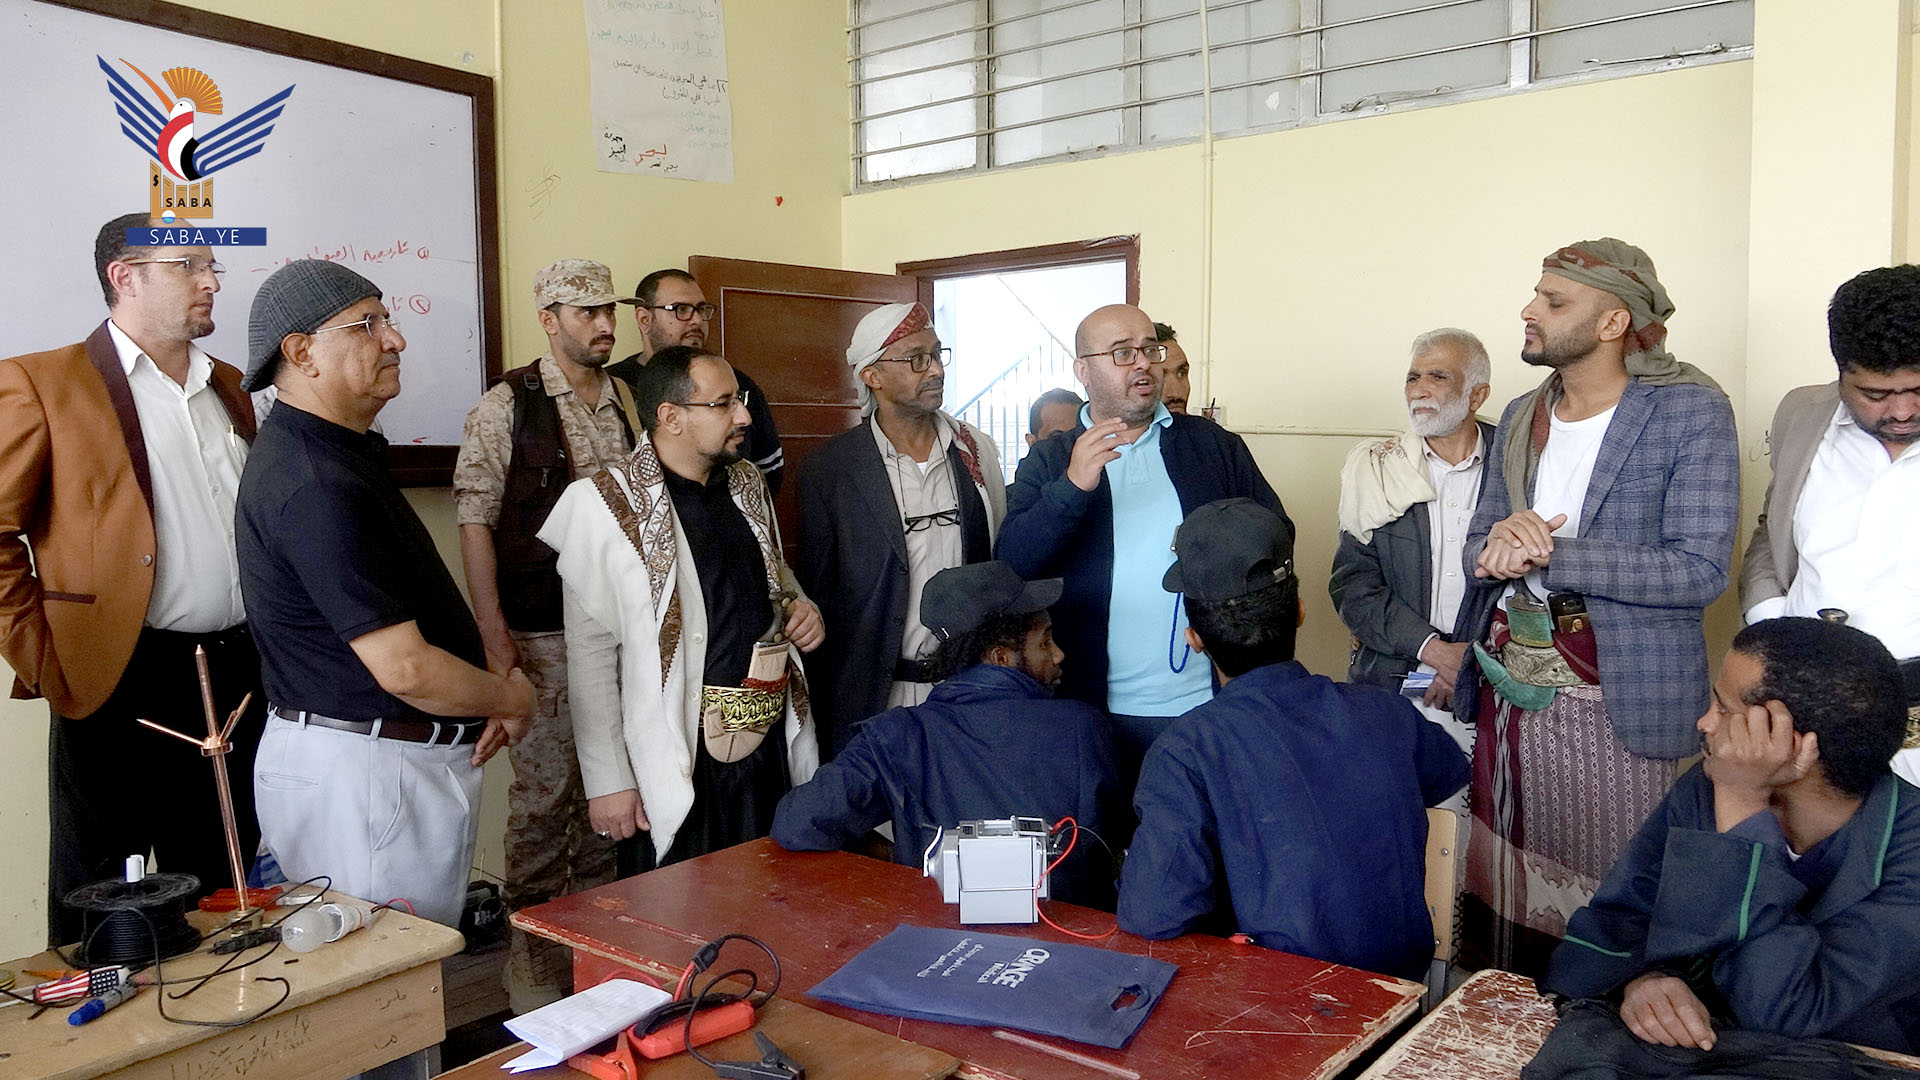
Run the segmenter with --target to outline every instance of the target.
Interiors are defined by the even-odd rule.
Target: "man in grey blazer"
[[[1666,318],[1675,310],[1644,251],[1616,239],[1571,244],[1547,257],[1533,300],[1523,309],[1525,361],[1552,369],[1543,385],[1509,405],[1502,419],[1466,551],[1480,588],[1497,593],[1499,606],[1475,656],[1489,686],[1480,698],[1464,933],[1468,960],[1535,974],[1573,911],[1586,902],[1620,851],[1673,782],[1674,762],[1699,748],[1694,723],[1709,699],[1702,611],[1727,587],[1739,512],[1739,458],[1731,404],[1709,377],[1665,352]]]
[[[1494,426],[1473,416],[1489,395],[1490,361],[1480,340],[1467,331],[1444,327],[1421,334],[1414,341],[1404,388],[1410,429],[1399,436],[1367,441],[1352,449],[1342,470],[1339,541],[1330,578],[1330,597],[1354,639],[1348,679],[1401,692],[1407,676],[1416,671],[1433,679],[1422,694],[1407,693],[1469,753],[1472,745],[1473,708],[1453,712],[1453,690],[1472,636],[1487,614],[1463,606],[1469,574],[1461,561],[1466,538],[1484,484],[1486,455],[1493,444]],[[1492,590],[1476,590],[1490,601]]]
[[[1778,616],[1816,616],[1824,609],[1845,610],[1849,624],[1875,635],[1899,659],[1907,686],[1909,722],[1904,748],[1894,757],[1894,770],[1910,782],[1920,782],[1920,548],[1913,542],[1920,525],[1920,453],[1908,452],[1920,436],[1920,267],[1909,265],[1868,270],[1839,287],[1828,311],[1830,346],[1839,371],[1837,382],[1793,389],[1780,404],[1768,434],[1773,472],[1762,514],[1747,551],[1740,584],[1742,608],[1748,623]]]

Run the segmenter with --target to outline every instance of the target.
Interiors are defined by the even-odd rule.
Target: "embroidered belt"
[[[727,733],[744,732],[765,733],[784,713],[786,696],[784,684],[778,690],[752,687],[725,687],[706,685],[701,690],[702,716],[709,716],[718,711],[718,728]]]

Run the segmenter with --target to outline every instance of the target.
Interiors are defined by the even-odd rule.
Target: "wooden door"
[[[710,329],[707,347],[751,375],[767,395],[783,446],[786,476],[775,501],[786,552],[791,559],[798,529],[795,505],[796,480],[810,454],[827,439],[854,427],[860,420],[855,381],[844,357],[858,321],[879,305],[916,302],[919,287],[915,277],[852,272],[825,268],[694,255],[687,269],[698,281],[707,299],[719,309]]]

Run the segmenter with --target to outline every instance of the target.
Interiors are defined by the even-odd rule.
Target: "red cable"
[[[674,1000],[684,997],[691,978],[695,972],[695,965],[691,961],[684,971],[677,984],[673,996]]]
[[[1112,936],[1118,931],[1117,920],[1115,926],[1104,933],[1098,935],[1082,933],[1063,927],[1051,920],[1039,906],[1038,892],[1053,870],[1065,860],[1074,848],[1080,828],[1073,817],[1068,816],[1055,823],[1050,832],[1058,832],[1062,827],[1071,826],[1073,830],[1065,848],[1060,855],[1045,867],[1039,881],[1034,888],[1035,911],[1043,922],[1057,931],[1079,939],[1098,941]]]

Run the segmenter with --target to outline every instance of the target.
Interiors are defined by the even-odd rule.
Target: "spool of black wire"
[[[187,923],[185,911],[187,900],[198,893],[201,881],[191,874],[151,874],[139,881],[111,880],[95,882],[68,893],[64,903],[83,914],[84,934],[72,962],[80,966],[125,965],[138,968],[154,963],[156,942],[161,960],[191,951],[201,942],[200,934]]]

